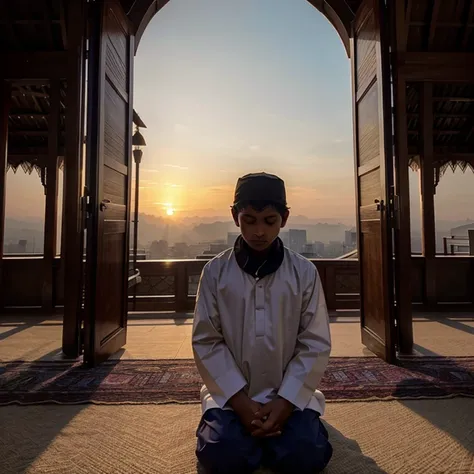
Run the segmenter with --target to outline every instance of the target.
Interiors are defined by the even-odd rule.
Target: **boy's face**
[[[288,210],[283,218],[276,209],[270,206],[260,212],[249,206],[239,212],[232,212],[235,223],[241,229],[242,237],[251,248],[259,253],[269,248],[274,241],[278,236],[281,228],[285,227],[289,214]]]

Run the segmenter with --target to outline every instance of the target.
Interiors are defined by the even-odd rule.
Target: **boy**
[[[251,473],[262,464],[283,474],[312,474],[323,470],[333,455],[327,432],[319,418],[324,412],[325,398],[317,389],[328,362],[331,346],[328,315],[320,279],[313,264],[285,247],[278,236],[289,216],[284,181],[273,175],[262,173],[246,175],[238,180],[232,212],[233,218],[241,233],[233,248],[211,260],[203,269],[197,296],[192,341],[195,361],[205,384],[201,391],[203,415],[197,431],[197,457],[209,474]]]

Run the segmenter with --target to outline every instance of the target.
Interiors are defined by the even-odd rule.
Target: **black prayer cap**
[[[287,207],[285,184],[282,179],[275,175],[269,174],[263,172],[259,173],[247,174],[239,179],[236,186],[234,200],[234,205],[237,205],[251,201],[256,202],[268,202]]]

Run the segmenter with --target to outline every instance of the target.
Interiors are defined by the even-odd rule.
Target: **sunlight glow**
[[[166,210],[166,214],[169,216],[173,216],[175,211],[174,210],[173,208],[167,208]]]

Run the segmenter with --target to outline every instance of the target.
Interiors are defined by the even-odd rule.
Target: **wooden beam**
[[[434,82],[438,81],[445,82],[474,82],[474,53],[460,53],[405,52],[397,54],[397,59],[398,69],[406,81],[415,82],[423,81]]]
[[[461,131],[459,130],[449,130],[435,129],[437,130],[433,130],[433,133],[437,135],[456,135],[461,133]],[[411,130],[407,133],[409,133],[409,135],[416,135],[420,134],[420,131],[416,130]]]
[[[11,136],[22,136],[41,137],[46,137],[50,136],[48,130],[9,130],[10,137]]]
[[[10,117],[17,118],[25,118],[44,119],[48,119],[49,115],[49,113],[45,113],[39,112],[35,110],[30,111],[21,109],[11,109],[10,112]],[[447,114],[447,117],[459,117],[462,115],[453,115]],[[62,112],[61,116],[65,116],[64,112],[63,114]],[[439,114],[436,115],[439,116]]]
[[[33,158],[38,161],[36,162],[43,163],[47,163],[48,161],[48,156],[50,155],[42,155],[20,154],[14,154],[8,153],[8,158],[11,159],[11,162],[25,161],[29,161],[33,159]]]
[[[81,351],[80,335],[82,322],[83,249],[83,231],[84,224],[82,220],[81,199],[83,189],[82,176],[83,163],[82,154],[83,139],[84,133],[83,127],[85,75],[84,66],[84,50],[85,16],[84,5],[81,0],[70,0],[68,7],[67,25],[68,35],[68,64],[66,100],[66,113],[65,124],[66,130],[64,178],[64,186],[63,217],[63,235],[61,252],[63,260],[64,282],[64,309],[62,343],[63,352],[70,357],[77,357]]]
[[[435,186],[434,159],[433,116],[433,83],[426,82],[421,85],[420,104],[422,114],[421,119],[421,126],[422,130],[421,141],[420,185],[421,197],[422,244],[422,253],[425,258],[425,281],[424,293],[425,301],[429,306],[436,305],[436,267],[435,263],[436,253],[435,210],[434,202]]]
[[[7,37],[15,49],[20,50],[23,48],[23,44],[20,41],[17,35],[13,26],[13,22],[12,18],[11,9],[12,8],[10,2],[0,2],[1,11],[0,16],[4,20],[1,22],[4,26],[7,33]]]
[[[474,152],[465,146],[459,146],[459,144],[452,145],[439,145],[434,147],[434,151],[435,159],[437,160],[441,157],[445,157],[450,156],[457,157],[454,159],[468,159],[473,156],[474,156]],[[419,155],[421,152],[421,147],[418,145],[410,145],[408,149],[409,155]]]
[[[467,15],[465,24],[463,26],[461,37],[461,48],[462,50],[466,50],[468,45],[469,33],[469,28],[473,25],[469,26],[469,24],[473,21],[474,15],[474,1],[470,2],[469,10]]]
[[[413,0],[406,0],[405,21],[404,28],[404,36],[403,40],[399,43],[398,47],[398,51],[406,51],[407,47],[411,17],[413,2]],[[399,23],[398,22],[402,20],[401,15],[401,11],[398,19],[398,13],[397,16],[398,20],[397,21],[397,28]],[[399,6],[403,9],[403,4]],[[399,7],[397,4],[396,6],[397,10]]]
[[[412,0],[406,0],[408,1],[398,4],[396,3],[392,6],[393,10],[391,13],[392,21],[391,29],[392,35],[392,41],[394,41],[394,47],[396,47],[397,51],[402,52],[406,51],[409,31],[409,25],[411,14]]]
[[[8,152],[8,156],[23,155],[27,155],[32,157],[42,155],[48,155],[49,153],[48,148],[43,146],[44,147],[32,147],[26,146],[22,147],[17,146],[13,147],[9,147]],[[64,147],[58,147],[58,156],[64,156]]]
[[[411,278],[412,274],[411,249],[411,229],[408,140],[406,111],[407,107],[407,83],[399,73],[394,55],[392,57],[393,74],[394,114],[395,180],[395,200],[394,204],[396,218],[394,234],[395,252],[395,264],[396,310],[399,350],[400,354],[411,354],[413,349],[412,298]],[[405,2],[392,2],[392,6],[395,10],[391,16],[392,20],[392,50],[397,53],[406,51],[408,32],[408,24],[411,13],[412,2],[409,0],[405,11]],[[397,33],[399,27],[401,31]]]
[[[436,96],[432,98],[434,102],[444,101],[449,102],[462,102],[469,103],[474,102],[474,97],[465,97],[445,96]]]
[[[61,0],[59,1],[60,15],[61,36],[62,38],[63,47],[66,51],[68,48],[68,39],[66,23],[66,18],[65,13],[64,2]]]
[[[2,80],[1,84],[0,97],[0,288],[4,288],[2,279],[3,271],[3,258],[4,240],[5,218],[6,181],[7,150],[8,138],[8,124],[9,110],[11,99],[11,92],[10,85]],[[0,290],[0,313],[4,305],[3,300],[4,292]]]
[[[10,53],[4,53],[0,55],[0,60],[2,65],[1,74],[4,79],[8,80],[23,79],[21,80],[34,79],[41,79],[50,80],[65,79],[67,72],[67,53],[64,51],[52,51],[50,52],[40,52],[26,53],[22,52]]]
[[[15,130],[9,130],[9,134],[12,136],[21,136],[40,137],[48,137],[49,135],[49,131],[47,130],[21,130],[17,129]],[[60,135],[64,135],[64,131],[59,131]]]
[[[54,43],[52,32],[52,16],[53,12],[49,1],[43,0],[41,9],[43,13],[43,23],[42,25],[44,33],[44,36],[47,40],[50,50],[55,50]]]
[[[466,145],[467,145],[474,130],[474,112],[468,119],[460,130],[459,132],[460,136],[460,140],[463,140]]]
[[[8,155],[13,157],[17,156],[21,156],[33,158],[37,157],[48,156],[48,148],[44,147],[30,147],[24,146],[26,147],[17,147],[8,149]],[[64,156],[64,147],[58,147],[58,156]]]
[[[8,20],[0,19],[0,25],[6,25],[10,23],[12,24],[23,25],[39,25],[43,24],[43,20],[39,20],[31,19],[27,18],[29,19],[14,19],[10,21]],[[57,19],[53,19],[50,21],[54,24],[59,24],[61,20]]]
[[[429,24],[428,41],[428,50],[432,50],[435,35],[440,6],[441,6],[441,0],[434,0],[433,6],[431,12],[431,16]]]
[[[437,28],[462,28],[465,23],[458,21],[445,21],[441,22],[437,22]],[[412,21],[411,23],[410,21],[410,26],[421,28],[429,26],[428,25],[428,23],[424,21]],[[474,24],[471,22],[466,25],[469,27],[474,27]]]
[[[434,115],[435,118],[471,118],[473,114],[463,113],[439,113],[435,112]],[[419,118],[421,114],[419,113],[421,112],[411,112],[406,115],[410,118]],[[13,112],[12,115],[14,115]]]
[[[54,261],[57,251],[57,222],[58,200],[58,167],[59,145],[60,105],[60,81],[56,80],[51,82],[50,99],[50,109],[48,145],[48,160],[46,176],[46,200],[44,238],[44,278],[42,290],[42,307],[45,312],[51,312],[54,307],[55,288],[54,287]]]
[[[34,98],[45,98],[43,99],[49,98],[49,94],[41,92],[24,90],[20,90],[22,91],[13,91],[12,93],[12,97],[26,97],[26,96]]]

